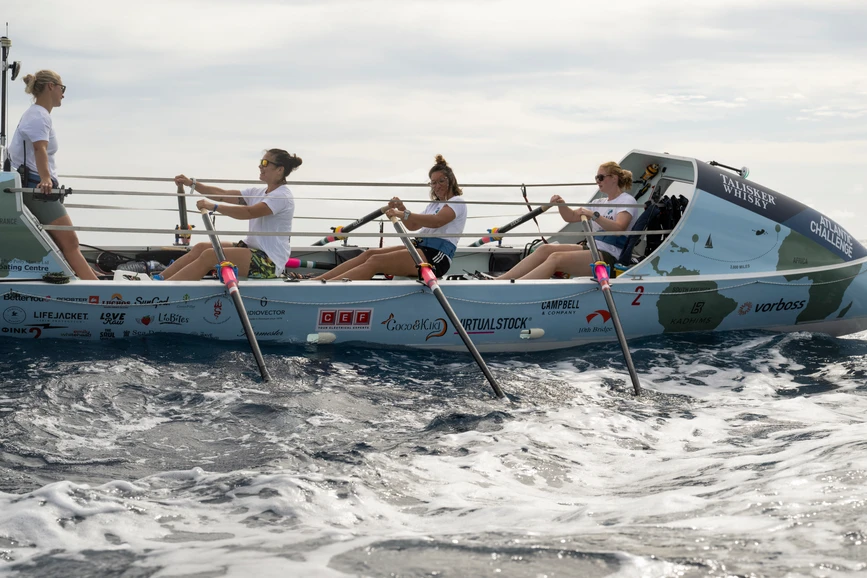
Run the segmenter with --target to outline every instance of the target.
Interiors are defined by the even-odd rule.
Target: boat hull
[[[612,281],[613,294],[627,338],[671,333],[738,330],[809,331],[843,335],[867,329],[867,303],[865,299],[865,265],[864,260],[839,266],[789,272],[785,275],[694,277],[621,277]],[[246,340],[239,318],[223,286],[215,280],[195,282],[155,282],[143,281],[81,282],[57,285],[40,282],[9,282],[0,287],[0,336],[34,339],[52,338],[103,341],[161,334],[178,334],[220,340]],[[247,281],[240,284],[245,307],[259,341],[283,343],[362,343],[373,346],[452,350],[464,350],[463,343],[433,295],[420,283],[408,280],[354,282],[321,282]],[[500,281],[442,281],[441,286],[471,338],[482,352],[511,352],[552,350],[617,339],[603,295],[593,280],[585,279],[510,282]]]

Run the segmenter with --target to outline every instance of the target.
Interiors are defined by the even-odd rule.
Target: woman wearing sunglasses
[[[632,173],[622,168],[615,162],[606,162],[599,167],[596,178],[600,191],[606,196],[596,201],[593,206],[574,209],[567,207],[563,198],[558,195],[552,196],[550,203],[558,203],[561,217],[567,222],[580,222],[582,216],[589,218],[593,232],[610,232],[613,234],[594,237],[601,258],[610,265],[615,265],[628,237],[616,233],[629,230],[637,215],[639,208],[620,205],[636,205],[635,198],[624,192],[632,188]],[[498,279],[548,279],[556,273],[563,273],[573,276],[590,276],[591,252],[583,245],[547,244],[542,246]]]
[[[424,258],[431,266],[436,277],[442,277],[449,269],[459,238],[453,236],[463,233],[467,215],[466,205],[461,197],[462,193],[452,170],[441,155],[436,155],[435,165],[429,170],[431,203],[420,213],[413,213],[395,196],[383,210],[386,217],[399,217],[407,229],[436,237],[424,237],[416,245]],[[364,280],[379,274],[401,276],[413,276],[417,274],[415,262],[405,247],[402,245],[368,250],[358,256],[343,263],[325,274],[314,278],[318,280],[339,279]]]
[[[55,155],[58,149],[58,143],[50,114],[55,107],[60,107],[66,90],[59,75],[52,70],[42,70],[23,77],[26,93],[34,96],[34,104],[25,111],[11,139],[8,151],[11,163],[22,175],[22,187],[39,189],[43,193],[23,193],[23,202],[41,224],[72,226],[72,221],[60,199],[47,197],[58,185]],[[81,253],[77,234],[73,231],[52,231],[48,232],[77,276],[84,280],[97,280],[96,276]]]
[[[245,240],[235,243],[223,242],[225,258],[237,266],[239,277],[266,279],[280,277],[290,254],[290,236],[257,236],[256,232],[291,232],[294,213],[294,197],[286,185],[286,177],[302,163],[302,159],[281,149],[271,149],[266,151],[259,163],[259,178],[266,186],[252,187],[241,190],[225,190],[218,187],[198,183],[182,174],[174,178],[177,185],[194,186],[194,190],[206,196],[211,200],[199,199],[196,205],[199,210],[203,209],[241,220],[249,220],[249,234]],[[214,268],[217,258],[209,243],[200,243],[193,246],[187,254],[178,259],[162,272],[161,278],[167,280],[198,280]]]

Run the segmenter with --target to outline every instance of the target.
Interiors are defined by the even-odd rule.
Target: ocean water
[[[646,394],[634,398],[616,343],[533,355],[486,355],[486,359],[512,402],[496,401],[469,355],[355,348],[265,346],[263,353],[275,381],[261,383],[246,345],[166,338],[104,344],[0,339],[0,575],[27,577],[503,577],[867,576],[867,334],[838,338],[809,334],[730,333],[655,337],[632,342],[632,351]]]

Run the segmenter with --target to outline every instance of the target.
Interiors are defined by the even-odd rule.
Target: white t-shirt
[[[49,112],[41,105],[33,104],[22,116],[19,124],[10,142],[8,152],[13,171],[26,161],[28,169],[38,174],[33,142],[48,141],[47,149],[50,175],[57,180],[57,173],[55,163],[55,154],[58,149],[58,143]]]
[[[630,215],[630,222],[626,230],[627,232],[631,230],[638,217],[638,207],[622,207],[618,208],[617,205],[634,205],[638,204],[635,199],[630,194],[622,193],[612,200],[607,197],[594,201],[594,205],[589,209],[600,212],[600,217],[616,220],[617,213],[628,212]],[[595,239],[598,250],[607,252],[615,257],[619,257],[623,249],[603,241],[597,236]],[[591,221],[591,227],[594,232],[606,232],[597,221]],[[606,231],[611,235],[618,235],[619,232],[613,231]]]
[[[266,187],[252,187],[240,191],[248,207],[262,202],[266,203],[271,210],[273,214],[262,217],[251,219],[249,223],[249,234],[244,241],[249,247],[264,251],[275,264],[275,272],[277,276],[281,276],[291,252],[289,236],[259,236],[252,234],[258,232],[291,232],[294,213],[294,198],[287,186],[282,185],[269,193],[265,194]]]
[[[435,228],[422,227],[419,231],[420,234],[428,234],[437,235],[438,238],[456,247],[461,237],[450,237],[449,235],[458,235],[463,233],[465,227],[467,215],[467,208],[463,198],[460,196],[453,196],[445,202],[432,202],[423,210],[421,214],[436,214],[446,206],[450,206],[456,215],[453,220],[441,227]],[[430,246],[437,248],[435,244],[431,243]],[[450,251],[442,251],[448,254]]]

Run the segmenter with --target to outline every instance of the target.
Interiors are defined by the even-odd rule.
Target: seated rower
[[[596,245],[601,259],[613,266],[617,261],[629,237],[615,233],[629,230],[638,213],[638,208],[618,205],[636,205],[635,198],[624,192],[632,188],[632,173],[622,168],[615,162],[606,162],[600,166],[595,178],[601,192],[605,194],[605,198],[595,201],[592,207],[573,209],[566,206],[563,198],[558,195],[552,196],[550,202],[561,204],[558,208],[561,216],[567,222],[580,222],[583,215],[590,220],[593,232],[608,231],[616,234],[595,237]],[[497,279],[548,279],[558,272],[576,276],[590,276],[591,252],[585,246],[572,244],[545,244]]]
[[[449,235],[460,235],[464,230],[467,213],[455,175],[442,156],[437,154],[435,164],[429,171],[432,202],[420,213],[413,213],[406,208],[399,198],[395,197],[390,201],[387,209],[383,208],[387,217],[398,216],[409,231],[419,230],[421,234],[442,235],[435,237],[425,237],[420,239],[417,246],[424,260],[431,265],[436,276],[443,277],[450,267],[459,238]],[[408,250],[401,245],[389,247],[370,249],[358,256],[345,262],[324,274],[313,279],[319,280],[342,279],[361,280],[370,279],[377,274],[401,276],[417,276],[416,265]]]
[[[265,183],[266,187],[252,187],[241,190],[225,190],[217,187],[195,183],[194,189],[212,200],[199,199],[196,205],[199,210],[205,209],[237,219],[249,221],[249,234],[242,242],[222,242],[226,259],[237,266],[239,277],[262,279],[275,278],[281,276],[290,254],[290,236],[260,236],[256,232],[291,232],[294,213],[294,197],[286,185],[286,177],[302,163],[302,159],[281,149],[269,149],[259,163],[259,180]],[[185,255],[178,259],[162,272],[161,277],[166,280],[199,280],[216,266],[218,260],[210,243],[198,243]],[[177,185],[192,186],[195,181],[182,174],[174,178]]]

